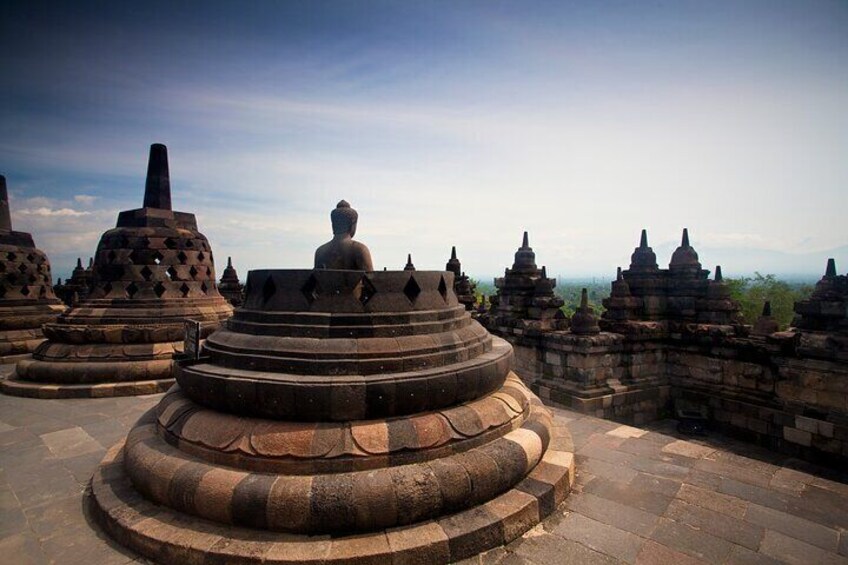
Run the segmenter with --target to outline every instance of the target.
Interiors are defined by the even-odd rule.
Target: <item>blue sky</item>
[[[525,229],[548,272],[562,277],[614,276],[616,266],[626,264],[644,226],[662,264],[667,262],[685,225],[706,269],[720,263],[726,276],[760,272],[820,274],[828,256],[835,256],[840,272],[848,267],[848,17],[848,2],[730,2],[143,2],[6,2],[0,10],[0,160],[10,188],[15,228],[30,231],[51,258],[56,276],[68,275],[77,256],[92,256],[101,232],[114,226],[117,211],[141,206],[148,145],[159,141],[169,146],[174,207],[195,213],[221,264],[231,254],[243,278],[251,267],[310,267],[314,248],[329,238],[329,210],[343,197],[361,212],[358,237],[371,247],[376,267],[402,268],[408,251],[419,268],[442,268],[454,244],[468,273],[488,279],[508,265]]]

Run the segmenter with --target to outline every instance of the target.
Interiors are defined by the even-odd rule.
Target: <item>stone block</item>
[[[788,441],[797,444],[809,447],[811,445],[812,435],[810,432],[785,426],[783,429],[783,437]]]

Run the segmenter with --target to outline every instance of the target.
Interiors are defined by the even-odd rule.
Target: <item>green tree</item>
[[[724,279],[730,289],[731,297],[739,302],[745,323],[753,324],[761,313],[765,301],[770,301],[773,316],[778,323],[781,329],[787,328],[791,322],[794,314],[794,303],[809,296],[812,290],[811,286],[807,284],[791,284],[780,280],[773,274],[764,275],[756,271],[754,277],[747,277],[735,279]]]

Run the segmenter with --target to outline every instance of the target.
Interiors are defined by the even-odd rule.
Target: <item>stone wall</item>
[[[539,335],[504,335],[515,347],[515,368],[531,389],[547,403],[630,424],[641,424],[661,417],[674,416],[674,403],[679,400],[705,408],[712,428],[806,459],[838,464],[848,462],[848,366],[833,360],[811,358],[799,353],[800,341],[794,333],[777,334],[767,337],[732,337],[701,334],[684,335],[656,332],[642,336],[602,333],[595,336],[577,336],[568,332],[546,332]]]

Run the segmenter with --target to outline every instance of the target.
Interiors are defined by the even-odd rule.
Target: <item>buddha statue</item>
[[[358,213],[345,200],[341,200],[330,214],[333,232],[333,239],[319,247],[315,254],[315,268],[328,269],[374,271],[370,252],[367,246],[352,239],[355,235],[358,217]]]

